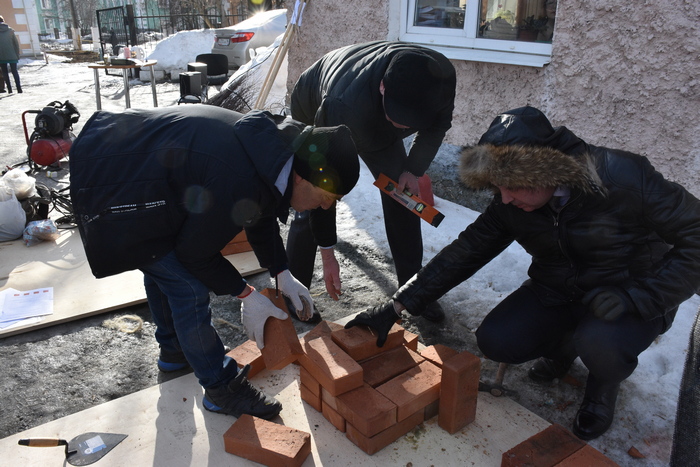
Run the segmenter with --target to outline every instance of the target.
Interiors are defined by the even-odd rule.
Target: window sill
[[[437,51],[445,55],[448,59],[470,61],[513,65],[537,67],[543,67],[551,62],[551,56],[549,55],[519,52],[513,52],[456,47],[444,46],[437,46],[421,42],[417,44]]]

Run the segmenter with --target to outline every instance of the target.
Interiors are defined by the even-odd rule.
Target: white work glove
[[[279,291],[291,301],[296,310],[296,314],[300,320],[305,321],[309,320],[313,315],[313,302],[309,290],[291,274],[288,269],[281,272],[277,275],[277,286]]]
[[[274,305],[269,299],[261,294],[257,290],[253,289],[248,295],[242,298],[241,319],[243,325],[246,330],[249,339],[255,340],[259,349],[264,348],[264,329],[265,323],[269,317],[273,317],[282,320],[288,317],[287,313]]]

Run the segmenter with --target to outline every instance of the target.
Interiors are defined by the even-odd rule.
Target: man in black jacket
[[[282,404],[251,386],[246,377],[249,366],[239,371],[211,324],[210,291],[218,295],[230,294],[242,300],[241,320],[250,337],[263,349],[263,328],[268,317],[285,319],[288,315],[248,284],[232,264],[221,255],[220,250],[243,229],[260,263],[275,278],[281,293],[310,318],[312,300],[308,290],[290,274],[277,220],[286,221],[290,206],[299,211],[319,208],[328,209],[354,186],[359,176],[359,160],[347,127],[315,128],[293,120],[258,111],[245,115],[218,107],[199,105],[147,110],[128,110],[122,113],[96,112],[86,124],[71,149],[71,196],[80,233],[93,274],[99,278],[139,268],[143,273],[147,298],[156,326],[156,338],[161,348],[158,366],[163,371],[174,371],[191,366],[205,390],[203,405],[207,410],[238,416],[245,413],[268,419],[278,415]]]
[[[460,170],[461,178],[470,188],[493,188],[495,195],[487,210],[394,295],[391,301],[359,315],[346,326],[365,324],[378,330],[378,345],[382,345],[389,329],[404,309],[413,314],[477,272],[515,240],[533,257],[526,281],[487,315],[476,332],[477,344],[485,357],[496,361],[517,364],[537,359],[528,374],[534,380],[546,382],[563,377],[578,356],[589,371],[584,397],[573,423],[574,434],[585,440],[597,438],[611,426],[620,383],[632,374],[638,363],[638,355],[671,325],[679,305],[694,294],[700,283],[700,201],[679,185],[665,180],[644,157],[627,152],[587,144],[565,127],[553,128],[545,115],[533,107],[522,107],[497,116],[476,147],[464,150]]]
[[[328,126],[343,124],[350,128],[360,156],[376,179],[381,172],[398,182],[398,191],[406,189],[420,196],[418,178],[423,176],[436,154],[447,130],[451,127],[456,81],[454,66],[441,54],[429,49],[406,43],[378,41],[348,46],[328,53],[304,72],[298,80],[291,95],[291,113],[293,118],[311,125]],[[323,238],[312,235],[311,225],[320,223],[335,224],[335,209],[326,212],[314,211],[297,214],[290,227],[287,248],[291,271],[308,288],[311,282],[317,246],[321,247],[325,285],[330,296],[336,300],[341,291],[339,266],[334,254],[335,233]],[[423,251],[420,218],[383,193],[381,197],[387,236],[400,287],[422,267]],[[441,321],[445,316],[437,303],[432,303],[421,315],[433,321]],[[403,139],[413,134],[415,138],[407,155]]]

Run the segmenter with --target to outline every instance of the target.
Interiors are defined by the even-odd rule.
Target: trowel
[[[99,460],[118,444],[128,436],[128,435],[104,433],[90,432],[77,436],[69,441],[57,438],[25,438],[18,441],[19,445],[34,447],[46,447],[65,446],[65,453],[67,462],[75,466],[83,466],[91,464]]]

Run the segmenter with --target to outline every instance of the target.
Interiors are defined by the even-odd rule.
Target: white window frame
[[[448,58],[462,60],[539,67],[543,67],[551,61],[552,44],[536,42],[514,41],[480,38],[476,36],[480,4],[480,0],[467,0],[465,14],[464,29],[457,29],[415,26],[413,24],[416,4],[416,0],[394,0],[400,2],[400,13],[399,40],[423,45],[443,53]]]

